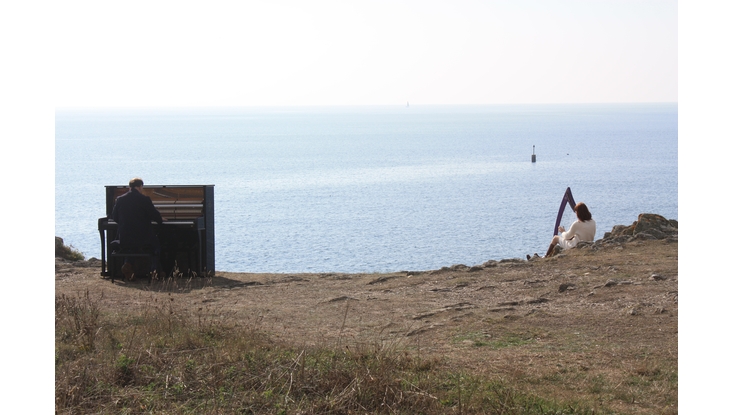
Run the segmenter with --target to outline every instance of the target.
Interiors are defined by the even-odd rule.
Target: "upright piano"
[[[175,268],[187,275],[195,274],[199,276],[213,275],[215,270],[214,237],[214,185],[144,185],[142,193],[149,196],[164,220],[162,224],[153,223],[161,248],[160,260],[164,271],[169,275]],[[129,186],[106,186],[106,216],[98,219],[98,227],[101,243],[101,258],[102,266],[101,275],[114,279],[122,277],[121,267],[124,259],[112,242],[117,240],[117,224],[112,219],[112,212],[117,198],[128,191]]]

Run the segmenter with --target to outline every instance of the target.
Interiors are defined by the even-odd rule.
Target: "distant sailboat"
[[[409,102],[407,102],[406,107],[409,107]]]

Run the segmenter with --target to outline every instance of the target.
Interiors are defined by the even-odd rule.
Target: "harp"
[[[558,234],[558,228],[560,224],[567,204],[573,209],[576,204],[571,191],[570,187],[567,187],[561,202],[558,212],[557,217],[554,228],[553,233],[554,236]]]

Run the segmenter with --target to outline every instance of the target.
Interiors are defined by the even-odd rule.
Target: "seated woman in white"
[[[567,232],[563,226],[559,226],[560,235],[554,236],[545,257],[552,257],[556,244],[565,249],[573,248],[581,241],[593,242],[596,229],[596,224],[586,205],[582,202],[573,207],[578,219],[572,224]]]

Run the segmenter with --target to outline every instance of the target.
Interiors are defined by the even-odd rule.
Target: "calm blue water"
[[[215,184],[216,270],[242,272],[361,272],[435,269],[459,263],[474,265],[493,259],[519,257],[536,252],[543,254],[553,233],[555,215],[566,187],[571,187],[576,200],[586,202],[598,224],[597,239],[616,224],[630,224],[643,212],[659,213],[668,218],[678,218],[678,153],[677,104],[623,104],[615,105],[561,105],[389,107],[56,111],[56,188],[55,233],[89,257],[101,255],[97,219],[105,214],[104,185],[126,184],[131,177],[141,176],[147,184]],[[534,144],[538,162],[530,163]]]

